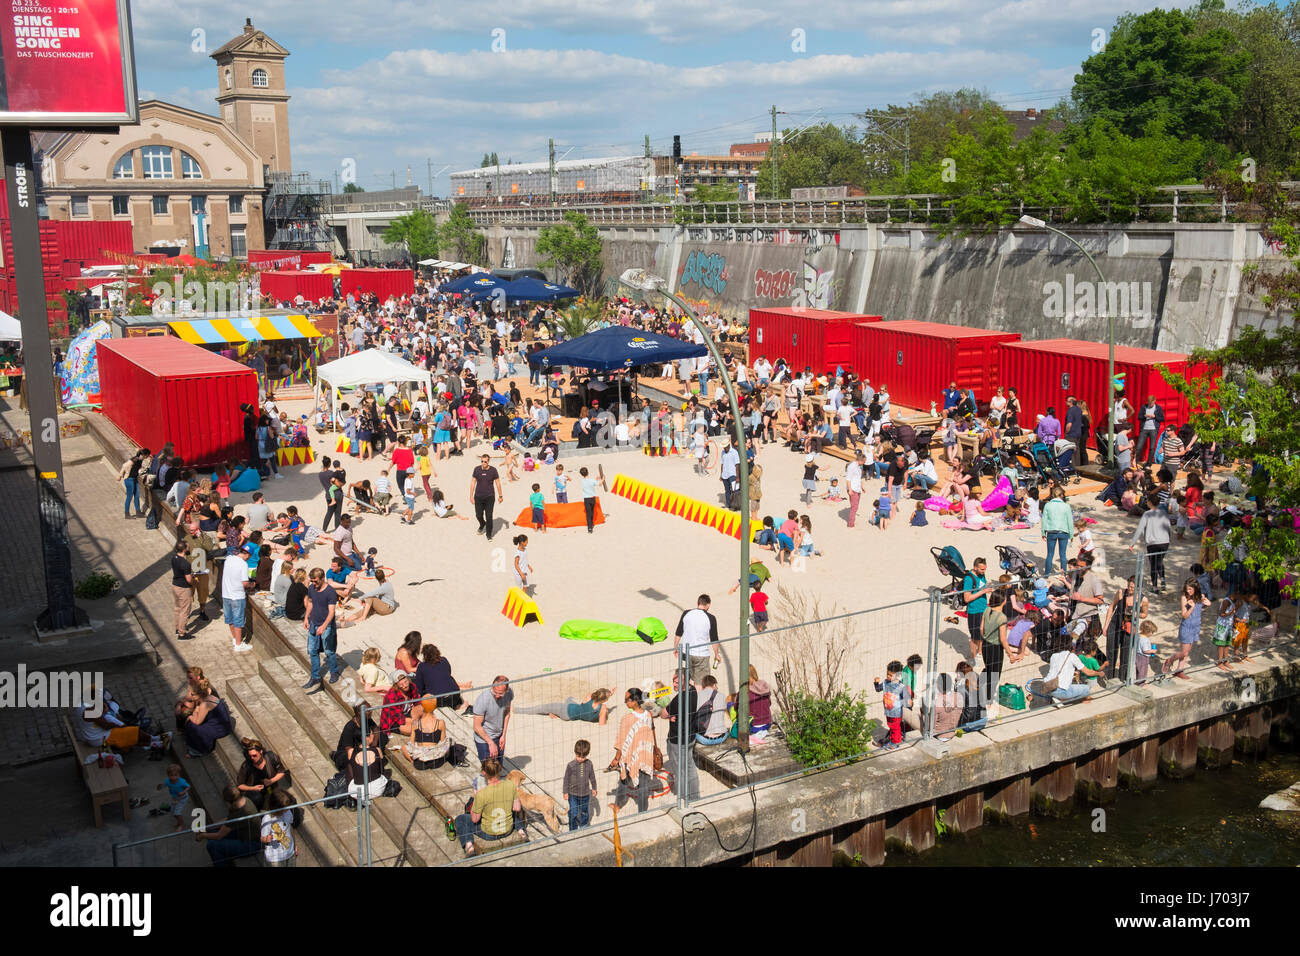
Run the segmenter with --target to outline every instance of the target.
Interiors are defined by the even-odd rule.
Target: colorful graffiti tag
[[[726,257],[719,254],[697,250],[691,252],[682,267],[678,285],[680,289],[691,283],[695,283],[719,295],[723,293],[727,283],[726,266]]]
[[[796,275],[792,270],[781,270],[770,272],[760,268],[756,268],[754,274],[754,294],[757,299],[784,299],[790,296],[795,289]]]

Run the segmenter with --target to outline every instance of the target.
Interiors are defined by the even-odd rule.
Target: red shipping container
[[[1020,334],[921,321],[903,320],[864,326],[858,345],[862,350],[858,359],[858,371],[878,389],[882,383],[888,386],[892,403],[927,412],[932,401],[942,406],[942,391],[953,381],[961,389],[974,389],[977,399],[985,402],[999,383],[998,348],[1000,343],[1018,341]]]
[[[333,276],[310,271],[285,270],[287,271],[265,271],[260,274],[260,287],[262,294],[273,298],[276,302],[291,301],[300,293],[306,301],[313,301],[333,295]]]
[[[1001,385],[1016,389],[1022,407],[1021,426],[1032,429],[1039,415],[1053,406],[1062,420],[1067,407],[1066,399],[1072,396],[1087,403],[1090,414],[1092,435],[1106,426],[1106,381],[1108,365],[1108,343],[1063,339],[1008,343],[1001,346]],[[1186,400],[1167,384],[1157,368],[1160,364],[1187,379],[1203,374],[1203,367],[1190,365],[1186,355],[1124,346],[1115,346],[1115,377],[1123,376],[1124,394],[1135,409],[1139,409],[1153,393],[1165,412],[1166,425],[1177,427],[1188,420]]]
[[[414,293],[414,274],[413,270],[368,268],[343,270],[340,274],[341,295],[364,293],[374,293],[381,302],[391,296],[408,296]]]
[[[99,367],[102,412],[136,444],[157,451],[168,441],[175,442],[176,452],[188,464],[211,464],[231,458],[245,460],[248,450],[243,435],[242,403],[256,404],[258,396],[256,372],[249,368],[171,336],[99,340],[96,349]]]
[[[128,221],[104,221],[69,220],[50,222],[56,238],[60,260],[72,259],[106,263],[105,252],[131,254],[133,250],[133,232],[132,223]]]
[[[852,348],[853,328],[856,324],[882,321],[881,317],[847,312],[789,307],[751,309],[749,315],[749,358],[751,366],[761,355],[773,363],[781,357],[798,372],[809,366],[817,374],[829,371],[833,373],[837,365],[847,368],[852,364]]]
[[[247,260],[250,265],[261,263],[273,263],[272,268],[279,270],[298,270],[311,265],[331,263],[333,255],[327,251],[301,250],[248,250]]]

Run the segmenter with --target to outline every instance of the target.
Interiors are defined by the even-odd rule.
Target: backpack
[[[961,591],[957,595],[958,606],[962,607],[966,606],[968,602],[965,596],[967,590],[973,590],[976,586],[973,575],[967,573],[963,578]],[[966,585],[967,579],[971,582],[969,589]]]
[[[704,734],[712,718],[713,712],[713,705],[718,693],[716,689],[714,689],[708,701],[697,708],[695,713],[694,724],[694,731],[698,734]]]
[[[571,438],[577,440],[580,436],[580,418],[573,423],[571,430]]]

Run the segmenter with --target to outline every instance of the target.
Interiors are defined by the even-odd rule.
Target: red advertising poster
[[[0,123],[42,126],[131,124],[138,120],[128,0],[0,0]]]

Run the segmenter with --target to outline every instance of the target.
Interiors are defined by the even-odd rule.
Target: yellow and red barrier
[[[516,627],[522,627],[531,620],[535,620],[539,624],[544,622],[535,601],[520,588],[516,586],[509,589],[501,613],[509,619]]]
[[[313,449],[308,446],[282,446],[277,449],[277,461],[279,466],[309,464],[315,461]]]
[[[740,514],[619,474],[614,477],[610,492],[631,501],[716,530],[720,533],[739,540],[742,528],[746,528],[751,542],[761,526],[761,522],[745,518]]]

